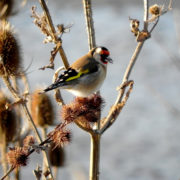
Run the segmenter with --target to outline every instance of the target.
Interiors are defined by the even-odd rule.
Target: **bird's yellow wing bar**
[[[66,82],[77,79],[83,75],[89,73],[89,69],[85,69],[87,70],[79,71],[77,75],[70,77],[65,80]]]

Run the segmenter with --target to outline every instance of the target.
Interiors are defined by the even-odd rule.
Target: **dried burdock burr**
[[[6,105],[10,103],[10,102],[6,96],[1,92],[0,93],[0,141],[2,144],[2,140],[4,136],[6,137],[6,141],[9,142],[13,140],[13,139],[16,135],[16,133],[17,125],[15,112],[12,110],[6,109]]]
[[[1,0],[0,3],[0,19],[6,19],[11,15],[13,14],[12,11],[14,3],[14,0]]]
[[[64,121],[70,123],[68,122],[78,121],[76,120],[91,122],[97,122],[100,116],[100,113],[102,108],[104,104],[104,101],[100,95],[97,95],[95,94],[91,96],[86,98],[80,97],[76,97],[74,101],[71,103],[67,105],[63,106],[61,114],[62,118]]]
[[[149,7],[149,13],[153,15],[157,15],[156,16],[160,15],[161,11],[161,7],[159,5],[155,4]]]
[[[16,168],[21,166],[25,166],[27,165],[28,155],[28,150],[27,152],[26,148],[22,147],[13,147],[15,148],[10,148],[10,151],[6,154],[7,162],[11,165]]]
[[[20,72],[20,50],[19,45],[16,39],[15,34],[13,31],[13,30],[9,23],[5,21],[2,21],[0,24],[0,76],[7,75],[18,75]]]
[[[52,166],[57,167],[63,167],[65,163],[65,153],[64,148],[60,147],[55,147],[55,144],[52,143],[49,149],[49,155],[50,161]]]
[[[34,121],[36,125],[41,127],[45,127],[49,125],[53,125],[54,115],[52,104],[50,97],[46,94],[42,94],[38,93],[41,91],[37,90],[33,93],[32,98],[31,106],[32,116]]]

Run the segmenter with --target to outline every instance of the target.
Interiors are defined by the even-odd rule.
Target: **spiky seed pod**
[[[14,1],[12,0],[1,0],[0,3],[0,19],[7,19],[11,14],[12,16],[12,10],[14,3]]]
[[[17,124],[15,115],[14,111],[10,110],[8,110],[6,109],[6,105],[10,103],[10,102],[7,97],[6,98],[2,92],[0,92],[0,141],[2,144],[1,140],[2,142],[2,138],[5,134],[6,140],[8,142],[9,142],[13,140],[13,139],[16,135]]]
[[[149,13],[153,15],[157,15],[155,16],[160,15],[161,9],[159,5],[155,4],[149,7]]]
[[[0,23],[0,76],[6,75],[4,70],[6,70],[7,75],[16,75],[19,73],[20,69],[20,49],[17,41],[13,32],[12,28],[8,22],[3,21],[3,22]]]
[[[21,147],[13,147],[15,148],[10,148],[10,151],[6,154],[7,162],[12,165],[12,166],[16,168],[21,166],[25,166],[27,165],[28,157],[28,152],[25,148]]]
[[[59,147],[63,147],[68,144],[71,140],[71,132],[67,129],[66,128],[67,123],[66,125],[66,123],[62,123],[57,126],[56,127],[56,128],[47,135],[54,144],[54,148]]]
[[[55,144],[52,143],[49,150],[49,155],[50,161],[52,166],[59,167],[63,167],[65,163],[65,153],[64,148],[60,147],[53,148],[55,147]]]
[[[52,104],[50,99],[48,95],[46,94],[40,94],[38,89],[33,93],[32,98],[31,106],[32,116],[34,121],[37,126],[45,127],[49,125],[52,125],[53,123],[54,116]]]
[[[104,104],[104,101],[101,96],[97,95],[93,95],[91,96],[86,98],[78,97],[70,104],[63,106],[61,113],[62,119],[68,123],[72,122],[80,119],[82,122],[82,120],[90,122],[97,122],[97,121],[99,118],[100,112]]]

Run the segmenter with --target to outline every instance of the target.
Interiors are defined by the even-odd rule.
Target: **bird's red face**
[[[107,64],[108,62],[112,63],[112,59],[109,57],[110,53],[107,48],[103,47],[98,47],[97,49],[97,53],[101,54],[100,55],[100,59],[103,64]]]

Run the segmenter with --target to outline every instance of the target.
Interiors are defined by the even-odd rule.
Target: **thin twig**
[[[129,77],[134,65],[141,50],[146,39],[142,40],[144,41],[138,43],[136,48],[130,61],[128,66],[126,70],[123,78],[122,85],[127,81],[128,81]],[[103,122],[103,124],[99,133],[102,134],[109,127],[114,123],[120,112],[121,111],[115,111],[117,110],[116,108],[112,108],[109,112],[108,116],[107,116]],[[148,28],[148,16],[149,2],[148,0],[144,0],[144,30],[145,32]],[[114,105],[112,106],[115,107],[119,104],[121,104],[124,94],[126,87],[125,88],[121,88],[121,89],[116,100]],[[172,0],[170,0],[168,8],[168,10],[171,10],[172,6]],[[151,30],[151,32],[153,31],[158,22],[158,19],[154,26]],[[117,113],[115,117],[114,114],[114,113]]]
[[[67,70],[69,66],[69,65],[66,55],[62,46],[61,39],[57,37],[55,28],[52,21],[48,8],[44,0],[39,0],[39,2],[43,10],[45,15],[50,28],[51,28],[52,33],[54,40],[55,43],[58,43],[56,42],[60,43],[59,52],[61,57],[64,64],[64,66]]]
[[[0,180],[3,180],[16,168],[12,166],[11,167],[6,173],[3,177],[2,176]]]
[[[134,52],[126,69],[122,82],[122,84],[126,83],[128,80],[135,63],[140,53],[146,39],[142,40],[144,41],[138,43]],[[114,123],[118,116],[120,112],[121,111],[116,111],[116,108],[111,108],[108,114],[108,115],[103,122],[104,122],[99,132],[101,134],[105,132],[108,128],[109,127]],[[148,26],[148,21],[147,23],[148,17],[148,8],[149,10],[148,4],[148,0],[144,0],[144,30],[147,30]],[[121,89],[118,95],[114,105],[112,106],[115,107],[119,105],[117,104],[121,104],[125,91],[126,87],[125,88],[121,88]],[[117,113],[116,116],[114,116],[115,112]]]
[[[148,19],[149,13],[148,15],[149,5],[149,0],[144,0],[144,31],[148,31]]]
[[[151,34],[154,29],[155,28],[159,21],[159,16],[158,16],[154,24],[149,32]]]
[[[133,83],[135,82],[132,81],[129,81],[125,82],[123,86],[120,89],[120,97],[119,95],[117,99],[119,100],[114,104],[110,110],[110,111],[107,117],[106,118],[101,120],[101,130],[100,128],[99,134],[103,134],[115,121],[125,105],[128,99],[133,87]],[[122,96],[121,97],[121,93],[124,93],[127,86],[129,86],[129,88],[127,92],[126,91],[126,95]],[[122,100],[118,99],[119,98],[122,97]]]

